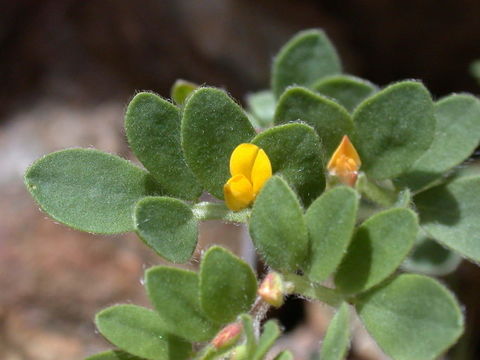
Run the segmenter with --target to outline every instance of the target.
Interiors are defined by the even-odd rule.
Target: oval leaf
[[[271,162],[273,172],[282,176],[294,189],[301,199],[303,204],[307,206],[322,193],[325,187],[325,183],[324,166],[322,160],[322,152],[320,143],[318,137],[312,128],[304,124],[286,124],[269,129],[256,136],[251,142],[262,148],[268,156]]]
[[[426,275],[437,276],[444,276],[454,271],[458,267],[462,260],[462,257],[456,253],[449,250],[441,245],[433,239],[429,237],[422,231],[420,231],[414,248],[402,265],[403,269],[409,272],[421,273]]]
[[[362,321],[379,346],[390,356],[396,360],[429,360],[437,358],[457,340],[463,331],[463,317],[457,302],[451,293],[436,281],[430,278],[419,275],[405,274],[397,277],[388,283],[361,296],[358,300],[356,307]]]
[[[234,321],[239,314],[243,312],[248,312],[256,297],[257,284],[256,277],[249,265],[225,249],[215,246],[208,250],[202,260],[200,271],[200,303],[203,310],[212,320],[222,323],[226,323]]]
[[[459,178],[445,185],[435,187],[421,193],[414,198],[415,203],[419,212],[421,224],[428,234],[444,245],[458,252],[462,255],[476,262],[480,262],[480,222],[478,216],[480,212],[480,176]]]
[[[202,192],[202,188],[197,182],[192,172],[186,165],[180,143],[180,116],[178,108],[169,102],[154,94],[144,92],[136,95],[128,106],[125,117],[125,128],[128,141],[133,152],[162,187],[167,195],[192,200],[198,198]]]
[[[296,196],[284,180],[277,176],[273,176],[265,185],[258,196],[254,204],[251,216],[249,227],[250,233],[257,249],[264,257],[268,265],[277,270],[292,271],[303,268],[305,264],[308,251],[308,235],[306,225],[302,213],[302,209]]]
[[[464,161],[475,149],[478,145],[480,140],[480,101],[473,96],[465,94],[454,94],[442,99],[435,104],[435,114],[437,122],[434,139],[430,147],[399,180],[400,184],[408,187],[414,190],[418,190],[427,185],[439,177],[445,172]]]
[[[406,171],[429,147],[432,142],[435,129],[435,120],[433,112],[433,104],[429,92],[421,83],[410,81],[405,81],[389,86],[366,100],[355,110],[353,117],[356,128],[353,140],[362,160],[362,169],[371,177],[377,179],[387,179],[396,177]]]
[[[275,113],[276,100],[272,92],[268,90],[265,90],[250,94],[247,96],[246,100],[248,107],[249,112],[253,115],[261,127],[265,127],[269,126],[273,123],[274,111]]]
[[[199,87],[198,85],[188,81],[180,79],[176,80],[171,89],[171,97],[174,102],[179,105],[183,105],[186,101],[189,96]]]
[[[294,360],[293,354],[290,351],[286,350],[278,354],[274,359],[275,360]]]
[[[274,60],[272,71],[272,88],[274,93],[277,98],[282,94],[286,87],[296,84],[297,85],[309,86],[315,81],[326,76],[339,73],[341,72],[341,64],[339,58],[335,49],[323,31],[315,29],[304,31],[299,33],[284,45]]]
[[[229,161],[231,154],[237,145],[249,141],[256,134],[243,110],[223,91],[215,88],[200,88],[193,93],[186,103],[183,115],[182,126],[182,144],[187,162],[194,173],[207,191],[218,198],[223,199],[223,187],[230,176],[229,169]]]
[[[312,86],[313,90],[323,95],[334,99],[351,113],[356,107],[359,104],[365,99],[373,94],[377,91],[377,87],[369,81],[354,76],[344,75],[335,75],[320,80]]]
[[[298,87],[293,87],[286,90],[279,100],[275,114],[275,124],[282,124],[294,121],[301,121],[313,127],[321,140],[321,144],[324,150],[324,155],[326,162],[339,144],[344,135],[350,135],[353,130],[353,123],[351,117],[344,108],[333,101],[304,88]]]
[[[269,320],[264,324],[261,335],[259,339],[257,347],[252,357],[252,360],[263,360],[270,349],[271,349],[275,342],[281,334],[280,329],[275,320]]]
[[[343,303],[340,307],[330,323],[322,344],[320,355],[320,359],[325,360],[344,360],[350,343],[350,336],[349,309],[347,304]]]
[[[68,149],[49,154],[38,160],[29,167],[25,175],[25,182],[29,191],[44,211],[54,219],[75,229],[96,233],[105,234],[121,233],[134,230],[132,214],[135,202],[144,196],[160,194],[158,186],[149,174],[125,160],[116,156],[92,149]]]
[[[409,252],[413,245],[418,232],[417,219],[415,213],[408,209],[402,208],[394,208],[379,213],[371,217],[358,228],[335,277],[335,283],[342,292],[351,294],[364,291],[379,283],[385,279],[397,269]]]
[[[100,353],[88,357],[84,360],[145,360],[141,358],[127,353],[122,351],[116,350],[110,350],[112,351],[108,351]]]
[[[195,249],[197,242],[197,221],[188,205],[177,199],[165,197],[147,197],[140,200],[135,207],[134,218],[136,232],[143,241],[160,255],[171,262],[178,263],[185,263],[190,259]]]
[[[113,344],[126,351],[134,355],[149,359],[155,360],[188,359],[191,352],[191,344],[173,335],[167,333],[164,328],[162,319],[154,312],[148,309],[133,305],[117,305],[103,310],[97,314],[95,319],[96,325],[102,335]]]
[[[310,279],[317,282],[322,282],[328,278],[336,269],[346,252],[352,236],[356,220],[359,197],[353,189],[346,187],[336,187],[325,193],[314,202],[306,212],[305,217],[310,239],[311,249],[310,264],[307,274]]]
[[[146,287],[149,298],[163,321],[168,332],[172,333],[194,342],[207,341],[214,337],[220,328],[220,325],[212,322],[203,312],[200,307],[199,294],[199,280],[197,274],[193,272],[181,269],[160,266],[151,268],[146,271]]]

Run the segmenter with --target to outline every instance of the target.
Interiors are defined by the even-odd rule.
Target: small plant
[[[368,81],[343,74],[337,53],[323,32],[312,29],[298,34],[283,47],[272,64],[272,90],[249,95],[247,113],[224,90],[177,81],[172,88],[173,103],[147,91],[137,94],[129,104],[125,116],[125,131],[132,151],[143,164],[146,171],[114,155],[91,149],[68,149],[46,155],[31,166],[25,176],[26,186],[44,211],[55,220],[79,230],[101,234],[113,234],[134,231],[153,250],[172,263],[188,263],[197,245],[197,223],[213,219],[246,224],[258,253],[271,270],[257,277],[251,267],[226,249],[213,245],[203,256],[198,273],[168,266],[156,266],[145,271],[145,287],[154,310],[132,305],[118,305],[102,310],[96,317],[96,325],[103,336],[119,349],[95,355],[90,360],[150,359],[155,360],[209,359],[262,360],[282,331],[273,319],[260,326],[269,306],[280,307],[286,294],[295,294],[324,303],[337,309],[321,348],[321,360],[345,359],[350,340],[349,323],[354,310],[382,350],[395,360],[433,360],[452,346],[463,332],[464,316],[453,294],[438,281],[425,275],[404,273],[400,269],[437,275],[454,270],[461,257],[480,262],[480,176],[459,166],[473,152],[480,139],[480,101],[469,94],[453,94],[434,102],[422,82],[406,80],[381,88]],[[207,191],[219,201],[199,202],[200,195]],[[432,260],[437,251],[447,254],[445,263]],[[277,360],[293,359],[289,350],[276,355]],[[326,286],[325,280],[332,278],[334,286]]]

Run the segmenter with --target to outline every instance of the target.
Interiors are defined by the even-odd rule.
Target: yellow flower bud
[[[274,272],[270,272],[263,280],[259,287],[257,291],[258,295],[266,302],[271,305],[278,308],[282,306],[284,301],[284,288],[283,281],[279,273]]]
[[[340,181],[347,185],[352,186],[355,184],[360,166],[361,166],[361,160],[355,148],[349,139],[347,135],[345,135],[329,161],[327,168],[330,174],[338,177]]]
[[[256,196],[265,183],[272,175],[271,163],[266,153],[256,145],[248,143],[244,143],[237,146],[232,153],[230,160],[230,169],[231,177],[224,186],[224,195],[226,203],[229,209],[236,211],[241,210],[249,206],[254,200]]]

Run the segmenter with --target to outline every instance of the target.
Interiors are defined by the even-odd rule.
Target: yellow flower
[[[249,206],[253,201],[264,184],[272,175],[271,163],[268,157],[264,151],[256,145],[248,143],[244,143],[237,146],[232,153],[230,160],[230,169],[231,177],[224,186],[224,195],[227,207],[232,210],[236,211],[241,210]]]
[[[360,158],[355,148],[349,139],[347,135],[345,135],[329,161],[327,168],[330,174],[338,177],[341,182],[350,186],[354,185],[356,181],[361,162]]]

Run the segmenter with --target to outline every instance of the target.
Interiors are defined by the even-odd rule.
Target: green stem
[[[231,210],[226,207],[224,203],[201,202],[193,205],[192,210],[195,217],[199,220],[222,220],[230,222],[246,223],[248,220],[252,209],[246,209],[236,212]]]
[[[380,186],[373,182],[369,181],[365,174],[360,174],[357,180],[356,187],[357,191],[364,195],[371,200],[378,204],[382,206],[388,207],[393,206],[396,202],[398,197],[398,193],[394,190],[390,189]]]
[[[341,305],[345,300],[345,298],[335,290],[310,281],[305,277],[293,274],[285,274],[284,277],[286,281],[293,283],[294,287],[292,292],[300,294],[309,298],[321,301],[335,308]]]

